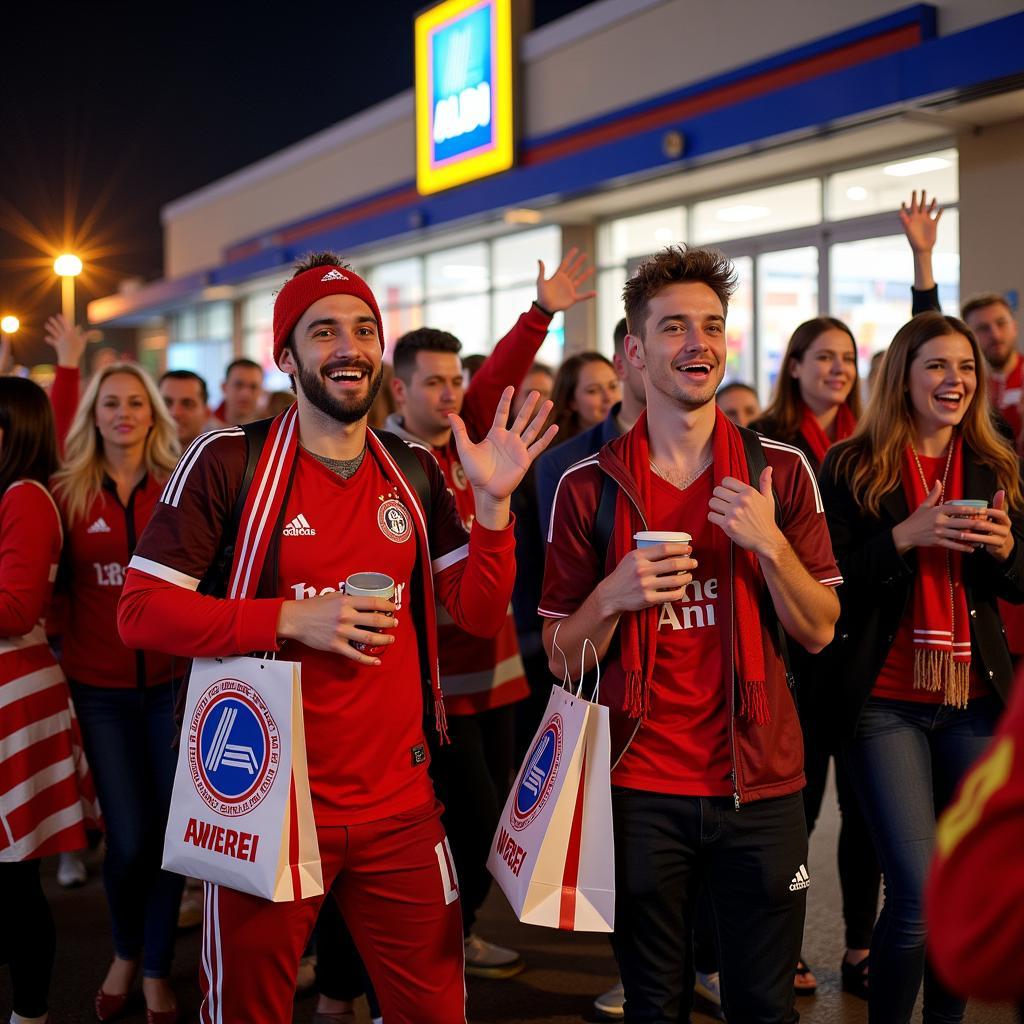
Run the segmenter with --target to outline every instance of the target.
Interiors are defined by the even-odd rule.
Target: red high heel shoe
[[[147,1024],[177,1024],[179,1017],[179,1011],[176,1006],[174,1009],[167,1011],[158,1011],[147,1008],[146,1015]]]
[[[104,991],[102,987],[95,992],[94,1007],[97,1019],[102,1022],[112,1021],[122,1014],[130,993],[111,994]]]

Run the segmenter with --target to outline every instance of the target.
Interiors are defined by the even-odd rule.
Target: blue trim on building
[[[934,37],[935,11],[930,5],[919,5],[679,92],[658,97],[628,110],[641,112],[742,78],[848,45],[918,21],[927,40],[917,46],[687,118],[533,165],[521,165],[500,175],[429,197],[419,197],[408,205],[283,243],[279,236],[305,224],[411,190],[412,181],[302,221],[265,232],[237,246],[265,240],[266,249],[184,280],[201,280],[192,290],[211,284],[235,284],[287,264],[300,253],[322,248],[347,251],[424,229],[484,215],[504,207],[571,198],[621,180],[652,176],[663,170],[684,170],[689,164],[727,150],[778,137],[811,136],[910,101],[957,94],[1024,74],[1024,13],[1015,14],[950,36]],[[176,280],[148,286],[126,300],[119,317],[167,302],[168,288],[178,299],[182,282]],[[681,131],[686,141],[685,158],[674,160],[665,156],[661,143],[667,130]],[[621,109],[597,121],[574,127],[569,135],[624,117]]]

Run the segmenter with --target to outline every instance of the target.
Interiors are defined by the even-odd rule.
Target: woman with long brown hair
[[[925,312],[899,330],[887,352],[872,399],[853,437],[829,452],[822,473],[822,496],[843,584],[839,591],[842,611],[834,646],[834,670],[848,772],[870,828],[886,881],[884,906],[872,937],[868,1019],[874,1024],[908,1022],[923,978],[925,1023],[962,1021],[965,1002],[942,988],[925,964],[924,879],[934,842],[935,817],[949,801],[958,782],[989,741],[1014,676],[996,600],[1024,601],[1024,527],[1019,463],[1009,443],[995,430],[986,396],[984,360],[970,328],[955,318]]]
[[[64,463],[54,478],[54,492],[64,520],[67,540],[62,570],[71,609],[62,639],[62,666],[69,680],[107,827],[103,878],[112,922],[115,957],[94,998],[97,1018],[108,1021],[121,1014],[140,969],[149,1024],[171,1024],[177,1017],[176,1003],[168,982],[183,878],[161,870],[162,843],[175,767],[171,658],[165,655],[126,649],[117,631],[116,612],[128,563],[178,458],[177,431],[150,376],[136,364],[114,363],[97,373],[84,393],[66,438]]]
[[[553,408],[549,422],[557,425],[559,429],[557,437],[560,444],[603,421],[613,406],[621,398],[621,384],[612,363],[597,351],[584,351],[568,357],[560,366],[555,377],[551,397]]]
[[[3,711],[0,732],[0,900],[5,921],[0,933],[0,963],[10,964],[13,1020],[47,1021],[47,999],[56,946],[52,915],[40,881],[40,859],[45,856],[84,849],[87,827],[98,828],[98,810],[66,681],[48,645],[44,627],[63,539],[59,514],[46,486],[57,460],[54,420],[45,392],[28,379],[2,376],[0,380],[0,707]]]
[[[794,645],[790,655],[799,691],[799,712],[804,741],[806,786],[802,792],[809,834],[813,830],[824,799],[829,763],[835,757],[837,795],[842,816],[837,855],[845,931],[845,952],[841,965],[842,988],[866,999],[869,949],[876,913],[880,875],[872,843],[840,757],[833,712],[833,689],[825,658],[808,654]],[[800,324],[791,336],[783,356],[770,405],[750,427],[772,439],[801,449],[817,475],[831,445],[851,436],[861,415],[856,344],[850,328],[838,318],[821,316]],[[813,994],[818,981],[802,957],[797,966],[794,986],[798,994]]]

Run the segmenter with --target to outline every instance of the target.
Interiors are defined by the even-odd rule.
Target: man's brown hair
[[[703,283],[713,290],[721,302],[723,315],[727,313],[729,301],[737,286],[737,275],[733,262],[718,250],[684,246],[667,246],[640,264],[623,289],[623,300],[630,334],[642,338],[650,300],[665,287],[679,283]]]
[[[975,295],[968,299],[961,308],[961,317],[965,322],[972,313],[995,304],[1002,304],[1012,316],[1012,311],[1007,300],[1003,295],[993,292],[988,292]]]

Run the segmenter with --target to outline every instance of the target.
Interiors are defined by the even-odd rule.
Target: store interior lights
[[[867,189],[862,186],[852,186],[846,189],[846,198],[852,201],[863,201],[867,199],[869,194]]]
[[[475,265],[447,264],[442,267],[442,276],[448,279],[479,283],[485,283],[487,278],[487,271],[485,267]]]
[[[950,161],[941,157],[929,156],[888,165],[883,168],[883,172],[887,175],[895,177],[909,177],[947,168],[952,165]]]
[[[748,204],[739,204],[719,209],[715,215],[718,220],[730,223],[743,223],[766,218],[771,215],[771,210],[767,207]]]

